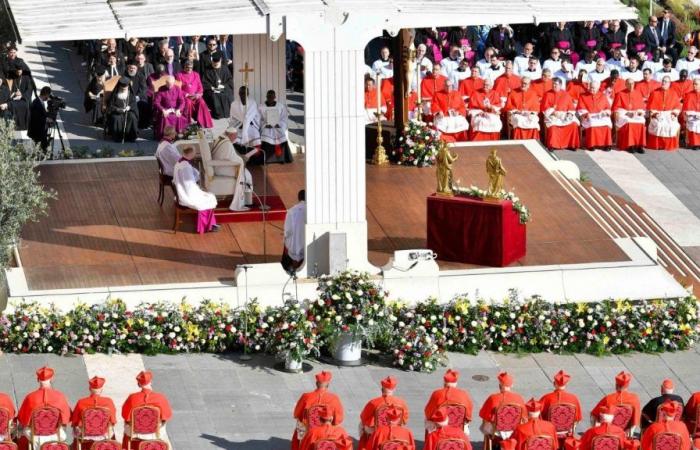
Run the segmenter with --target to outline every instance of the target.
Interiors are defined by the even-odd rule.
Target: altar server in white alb
[[[199,172],[192,166],[191,162],[195,155],[195,151],[193,147],[186,147],[183,151],[183,156],[174,168],[173,182],[175,186],[177,194],[177,201],[181,205],[198,211],[197,226],[197,232],[200,234],[211,231],[218,231],[219,227],[216,223],[214,211],[217,205],[216,197],[212,194],[204,191],[197,184],[200,178]]]
[[[247,87],[241,86],[238,92],[238,98],[231,105],[230,112],[229,125],[237,129],[237,139],[235,143],[239,147],[238,149],[244,156],[247,161],[262,163],[262,156],[260,148],[261,144],[261,136],[260,131],[261,127],[259,109],[255,100],[250,97]]]
[[[281,264],[286,271],[292,273],[302,266],[305,255],[305,231],[306,215],[305,190],[298,191],[298,203],[288,210],[285,220],[284,227],[284,249]]]
[[[235,188],[229,209],[233,211],[245,211],[249,210],[248,205],[252,205],[253,181],[252,176],[246,167],[246,163],[245,158],[238,153],[234,145],[237,139],[237,130],[233,127],[229,127],[225,131],[212,145],[211,155],[213,160],[217,161],[231,161],[236,165],[219,166],[215,165],[213,169],[215,176],[228,177],[236,177]]]
[[[288,111],[285,105],[277,101],[275,90],[269,90],[266,95],[266,100],[259,108],[259,113],[261,120],[261,147],[264,152],[267,163],[291,163],[293,159],[287,140],[288,120]]]

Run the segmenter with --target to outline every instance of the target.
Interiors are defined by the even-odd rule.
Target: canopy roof
[[[267,33],[267,16],[277,17],[306,14],[344,13],[371,17],[373,23],[384,23],[387,29],[440,26],[474,25],[504,23],[534,23],[611,19],[628,19],[636,17],[635,10],[625,6],[617,0],[332,0],[226,0],[222,1],[202,0],[3,0],[8,2],[22,41],[54,41],[87,39],[205,34],[244,34]]]

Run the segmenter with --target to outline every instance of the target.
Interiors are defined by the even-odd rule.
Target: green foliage
[[[21,143],[14,140],[14,126],[12,122],[0,121],[0,269],[6,268],[9,263],[9,248],[17,243],[23,227],[27,222],[36,220],[47,213],[47,201],[56,196],[53,191],[44,189],[39,180],[39,173],[36,169],[38,161],[43,158],[42,154],[36,146],[33,150],[27,151]]]

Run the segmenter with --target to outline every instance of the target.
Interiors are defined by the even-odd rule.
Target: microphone
[[[243,264],[245,265],[238,265],[238,268],[246,269],[250,269],[254,267],[251,265]]]

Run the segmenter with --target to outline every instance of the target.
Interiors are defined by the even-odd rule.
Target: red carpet
[[[218,223],[253,222],[263,222],[263,213],[260,209],[260,203],[257,197],[254,197],[254,205],[247,211],[232,211],[228,209],[231,200],[220,202],[215,212],[215,216]],[[271,221],[283,221],[286,216],[286,208],[283,202],[279,196],[260,197],[262,199],[267,198],[266,203],[270,208],[266,214],[266,220]]]

